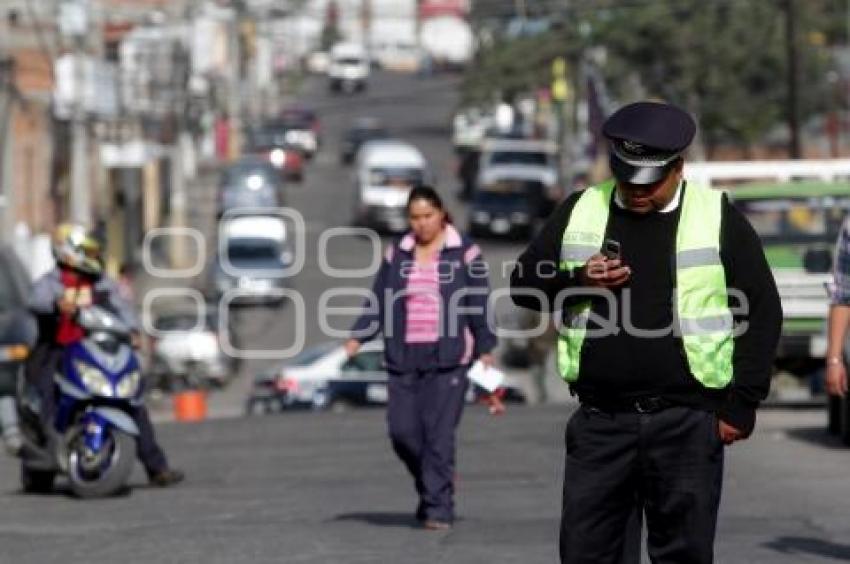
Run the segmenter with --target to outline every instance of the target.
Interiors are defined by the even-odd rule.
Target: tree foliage
[[[658,98],[682,105],[698,115],[706,143],[733,142],[752,146],[783,121],[788,111],[788,59],[786,17],[789,0],[599,0],[570,3],[575,8],[549,14],[556,24],[549,33],[530,38],[498,39],[480,52],[478,62],[468,74],[464,92],[469,100],[479,99],[486,90],[521,91],[548,85],[550,78],[549,62],[560,54],[575,62],[592,48],[605,48],[604,64],[599,65],[613,98],[621,104],[641,98]],[[845,0],[790,0],[796,2],[799,73],[800,112],[804,120],[835,103],[834,88],[825,78],[830,67],[830,45],[847,42]]]

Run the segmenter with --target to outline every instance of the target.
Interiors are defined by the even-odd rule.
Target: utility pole
[[[371,32],[372,10],[372,0],[361,0],[361,21],[363,40],[363,44],[369,50],[371,43]],[[417,0],[416,4],[418,4],[418,0]]]
[[[89,180],[88,137],[85,101],[86,62],[85,45],[91,26],[87,0],[67,0],[60,5],[60,27],[65,35],[72,40],[74,48],[72,56],[74,92],[74,106],[71,121],[72,144],[71,151],[71,170],[70,219],[91,228],[91,189]]]
[[[0,118],[0,182],[2,182],[2,192],[0,196],[2,200],[2,229],[0,235],[3,241],[10,241],[14,231],[15,206],[12,165],[12,157],[13,143],[12,126],[15,97],[14,70],[14,60],[4,55],[0,59],[0,95],[3,99],[2,114]]]
[[[526,0],[515,0],[515,12],[517,17],[519,17],[524,25],[528,17],[527,5]]]
[[[72,118],[72,135],[71,190],[70,219],[91,228],[91,212],[88,153],[88,136],[84,102],[84,82],[85,78],[84,69],[85,60],[81,50],[77,48],[73,56],[74,73],[75,103],[74,114]]]
[[[242,55],[240,47],[240,29],[242,14],[241,8],[237,3],[233,8],[232,21],[230,29],[228,54],[230,58],[230,80],[228,102],[229,136],[228,134],[229,157],[234,160],[240,153],[241,121],[241,61]]]
[[[796,0],[786,0],[786,27],[787,61],[788,68],[787,79],[788,98],[787,117],[790,134],[789,145],[789,154],[792,159],[802,159],[802,152],[800,136],[799,80],[799,63]]]

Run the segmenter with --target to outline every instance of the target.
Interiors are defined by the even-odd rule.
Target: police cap
[[[610,163],[611,171],[618,180],[632,184],[652,184],[664,178],[675,166],[678,158],[690,144],[696,132],[696,124],[689,114],[681,108],[670,104],[655,102],[637,102],[623,107],[610,116],[603,125],[603,134],[610,142]]]

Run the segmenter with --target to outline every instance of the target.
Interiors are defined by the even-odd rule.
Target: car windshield
[[[288,144],[286,138],[286,130],[280,129],[270,129],[255,130],[249,133],[247,145],[250,149],[254,151],[272,147],[284,147]]]
[[[370,169],[370,184],[377,186],[389,186],[410,187],[422,184],[424,176],[422,170],[417,168],[403,168],[380,167]]]
[[[548,155],[544,152],[510,151],[497,151],[492,154],[491,159],[491,163],[495,165],[505,165],[512,164],[523,165],[548,166]]]
[[[278,173],[272,166],[259,163],[253,164],[238,164],[230,167],[224,172],[222,181],[225,186],[243,187],[255,189],[263,185],[273,185],[277,180]]]
[[[833,243],[838,235],[845,216],[850,210],[850,198],[838,197],[819,197],[813,198],[741,200],[736,202],[736,206],[742,210],[764,243],[801,243],[818,242]]]
[[[337,63],[343,65],[359,65],[363,62],[361,59],[352,57],[345,57],[337,59]]]
[[[257,238],[240,238],[229,241],[227,247],[227,255],[230,262],[233,266],[266,266],[272,268],[277,268],[281,267],[281,250],[279,244],[275,241],[267,239]]]
[[[475,192],[474,202],[481,204],[495,204],[521,206],[525,206],[531,202],[531,194],[527,193],[511,192],[498,192],[483,190],[479,190]]]
[[[334,342],[330,342],[306,349],[284,364],[288,366],[306,366],[314,363],[338,346],[338,344]]]
[[[348,138],[355,141],[360,141],[375,140],[387,138],[387,131],[381,128],[365,128],[361,129],[354,129],[349,131]]]

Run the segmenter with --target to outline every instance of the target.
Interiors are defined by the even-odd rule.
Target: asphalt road
[[[282,362],[280,351],[300,341],[305,347],[342,338],[323,331],[317,314],[322,295],[331,289],[371,287],[372,276],[347,277],[329,276],[320,268],[320,257],[335,269],[363,269],[372,261],[373,242],[364,236],[336,236],[320,249],[320,238],[328,229],[352,226],[357,202],[352,167],[340,164],[340,142],[345,131],[356,118],[369,116],[379,119],[394,137],[413,143],[423,152],[437,178],[437,187],[460,229],[467,227],[466,206],[457,199],[458,186],[454,170],[455,162],[451,140],[451,119],[458,102],[457,77],[443,76],[425,80],[412,76],[376,72],[367,93],[354,96],[331,95],[323,79],[311,78],[305,84],[297,102],[317,111],[321,121],[323,146],[314,159],[308,164],[305,182],[288,184],[286,206],[298,212],[303,219],[305,231],[297,236],[304,242],[305,259],[303,268],[289,282],[304,304],[301,309],[288,300],[282,308],[258,307],[239,308],[233,311],[236,342],[244,349],[258,352],[249,353],[237,378],[229,388],[211,396],[211,411],[215,417],[240,415],[253,376]],[[206,174],[189,186],[189,223],[208,237],[207,249],[215,249],[215,174]],[[479,241],[491,269],[492,288],[503,288],[509,285],[510,264],[523,249],[525,242],[504,239]],[[337,330],[346,330],[355,318],[349,315],[328,317],[328,325]],[[361,303],[362,297],[343,297],[331,300],[332,307],[355,307]],[[508,311],[514,307],[506,296],[497,302],[498,311]],[[179,281],[159,281],[158,285],[183,284]],[[155,410],[167,414],[169,407]],[[380,243],[385,244],[391,239],[384,237]]]
[[[159,435],[173,462],[188,472],[188,482],[171,490],[149,489],[138,471],[128,496],[98,501],[79,501],[62,492],[44,497],[20,494],[15,463],[0,457],[0,564],[70,564],[93,562],[133,564],[216,563],[395,564],[400,562],[461,564],[556,563],[564,426],[569,410],[563,407],[516,408],[500,419],[491,419],[478,406],[467,410],[459,437],[458,522],[450,533],[434,533],[416,529],[411,517],[415,503],[411,482],[389,448],[381,410],[333,414],[300,413],[249,419],[216,420],[200,424],[167,424],[159,427]],[[758,432],[751,440],[728,449],[725,488],[718,533],[717,563],[780,564],[830,563],[850,560],[850,481],[847,476],[849,451],[823,439],[821,414],[802,412],[763,412]]]

